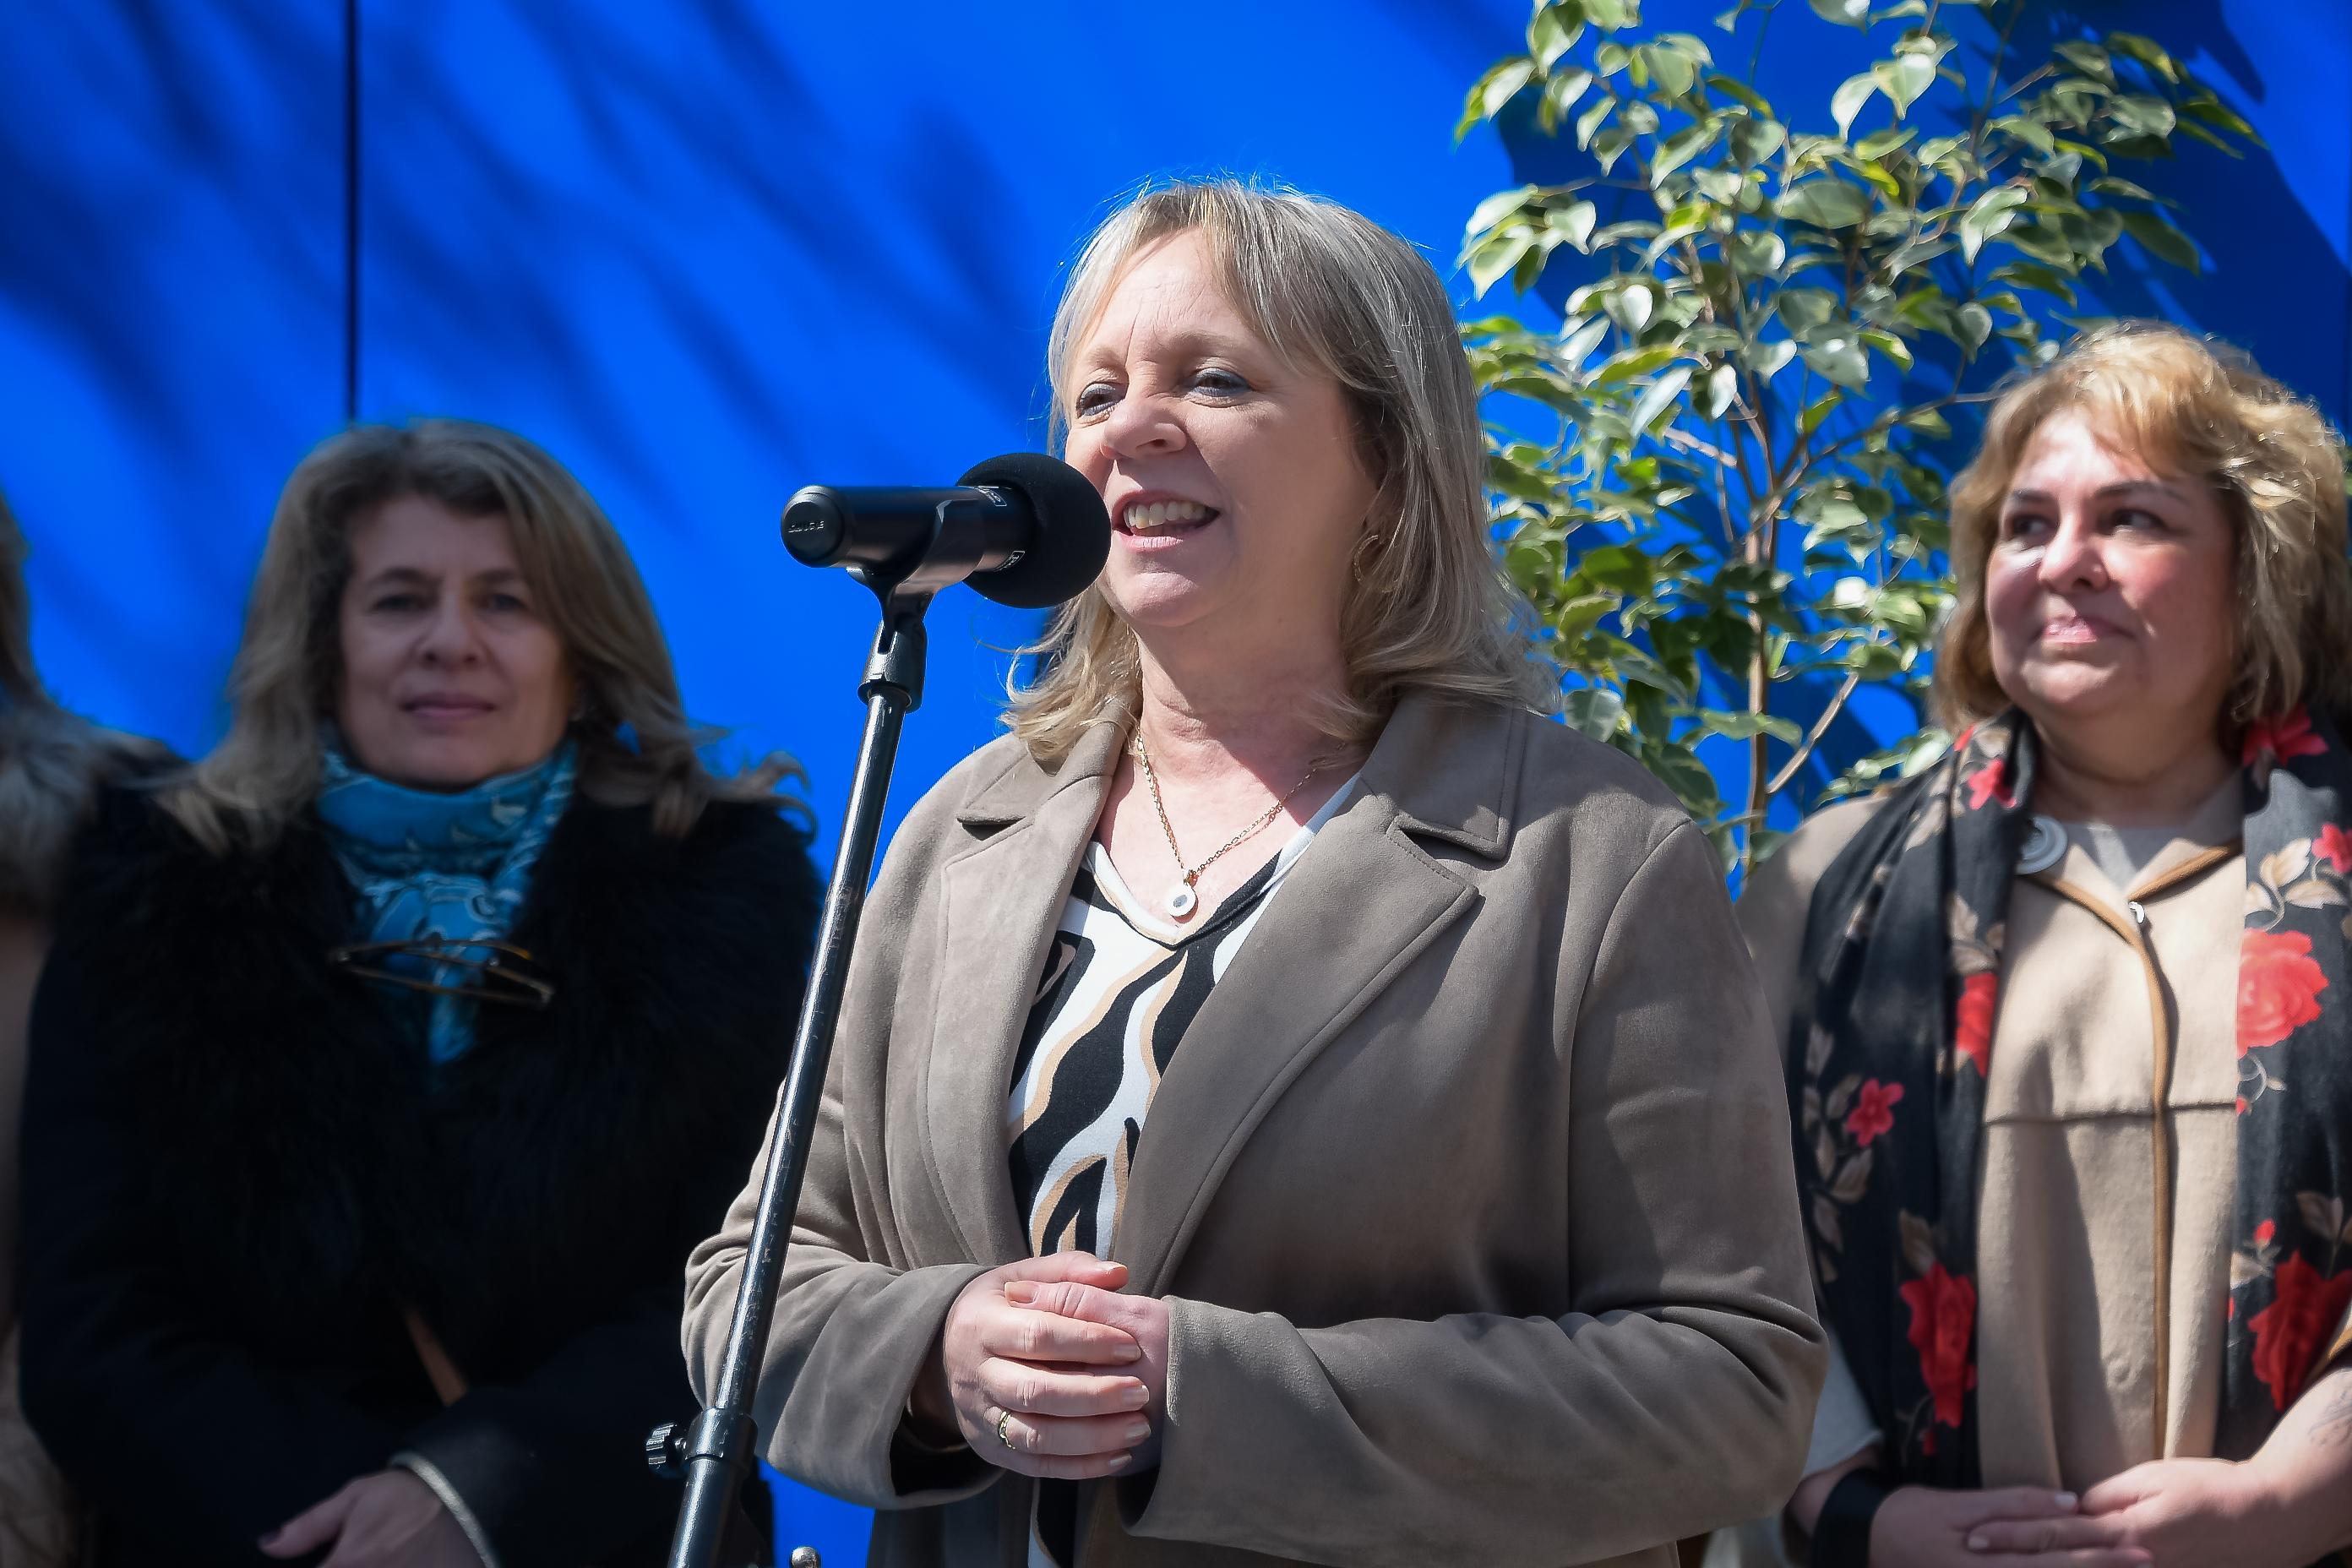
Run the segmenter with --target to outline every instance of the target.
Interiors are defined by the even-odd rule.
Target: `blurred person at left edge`
[[[679,1272],[738,1184],[784,1067],[819,894],[804,833],[778,813],[781,762],[719,778],[699,763],[654,611],[617,532],[573,477],[529,441],[487,426],[434,421],[350,429],[312,452],[286,486],[265,548],[234,672],[227,737],[182,778],[103,803],[35,1003],[26,1095],[24,1401],[35,1426],[96,1515],[96,1563],[488,1564],[494,1568],[658,1562],[677,1500],[642,1458],[647,1429],[694,1408],[676,1336]]]
[[[17,1394],[19,1279],[16,1271],[18,1169],[16,1152],[29,1008],[48,945],[51,916],[72,882],[70,848],[102,785],[155,771],[170,759],[159,744],[100,729],[62,708],[48,696],[33,659],[30,637],[31,605],[23,571],[26,543],[4,499],[0,500],[0,1568],[65,1568],[76,1562],[75,1504],[23,1415]]]

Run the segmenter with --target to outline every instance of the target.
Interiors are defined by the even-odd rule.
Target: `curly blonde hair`
[[[1934,685],[1936,716],[1952,729],[1988,718],[2011,706],[1993,674],[1983,594],[1986,567],[2012,477],[2040,426],[2055,415],[2079,411],[2103,436],[2158,468],[2209,489],[2220,500],[2235,537],[2235,673],[2223,710],[2225,742],[2245,725],[2307,704],[2340,725],[2352,716],[2352,562],[2347,561],[2346,470],[2343,440],[2314,405],[2261,371],[2249,356],[2163,322],[2128,321],[2095,329],[2003,393],[1992,407],[1979,452],[1949,492],[1955,605],[1939,640]]]
[[[1348,690],[1318,721],[1338,742],[1362,746],[1378,734],[1402,691],[1419,689],[1545,707],[1557,701],[1557,679],[1531,657],[1530,614],[1502,574],[1493,551],[1483,485],[1485,450],[1474,382],[1444,288],[1430,264],[1408,242],[1338,203],[1296,192],[1217,179],[1175,182],[1145,191],[1102,223],[1079,255],[1054,319],[1048,351],[1056,445],[1066,443],[1071,404],[1070,365],[1127,266],[1151,243],[1185,231],[1202,235],[1225,296],[1276,353],[1334,376],[1354,414],[1364,467],[1378,489],[1367,526],[1378,546],[1364,550],[1342,605],[1341,634]],[[1097,584],[1058,610],[1031,653],[1042,656],[1038,679],[1012,691],[1011,727],[1043,759],[1065,754],[1084,728],[1101,718],[1132,718],[1139,697],[1141,661],[1136,638]]]
[[[321,770],[321,722],[334,714],[341,673],[340,604],[349,574],[351,530],[385,502],[406,496],[433,500],[460,516],[504,518],[520,569],[565,651],[583,699],[569,732],[580,747],[582,794],[607,805],[650,804],[656,831],[682,837],[712,798],[767,798],[793,764],[773,755],[740,774],[720,778],[705,770],[695,748],[713,735],[688,721],[656,612],[617,531],[577,479],[541,448],[511,431],[461,420],[425,419],[404,426],[357,426],[321,443],[297,468],[281,494],[265,546],[230,681],[233,721],[222,742],[163,795],[163,805],[215,853],[269,843],[315,795]]]

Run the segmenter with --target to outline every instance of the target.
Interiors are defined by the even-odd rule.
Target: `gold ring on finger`
[[[1015,1447],[1006,1427],[1012,1416],[1010,1411],[1002,1409],[994,1425],[996,1433],[1003,1444],[1009,1449]]]

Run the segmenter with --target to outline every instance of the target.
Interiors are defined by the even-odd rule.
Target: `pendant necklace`
[[[1170,847],[1181,873],[1181,881],[1164,896],[1163,906],[1170,916],[1180,921],[1188,919],[1199,906],[1195,888],[1198,879],[1213,862],[1267,827],[1307,784],[1328,765],[1318,761],[1267,810],[1197,865],[1187,867],[1164,805],[1150,761],[1139,731],[1129,748],[1137,761]]]

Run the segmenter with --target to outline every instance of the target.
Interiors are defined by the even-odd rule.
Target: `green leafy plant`
[[[1962,49],[1945,19],[1980,9],[1972,0],[1740,1],[1717,26],[1750,47],[1749,78],[1778,9],[1793,13],[1772,41],[1817,47],[1843,26],[1887,40],[1889,51],[1837,88],[1825,109],[1784,116],[1690,33],[1640,34],[1639,0],[1549,0],[1535,6],[1524,53],[1500,61],[1470,90],[1458,136],[1529,100],[1540,132],[1574,142],[1580,177],[1498,193],[1471,216],[1461,260],[1481,297],[1504,281],[1528,291],[1562,248],[1588,258],[1557,332],[1501,314],[1463,328],[1483,392],[1510,395],[1490,434],[1489,473],[1508,571],[1535,603],[1569,682],[1569,721],[1626,750],[1667,781],[1737,864],[1769,847],[1765,819],[1864,683],[1887,683],[1922,713],[1930,644],[1943,609],[1948,409],[1983,401],[2010,370],[2047,357],[2076,325],[2076,282],[2127,240],[2167,264],[2195,269],[2199,255],[2157,194],[2117,172],[2192,138],[2236,154],[2252,130],[2155,41],[2131,34],[2059,44],[2048,60],[2014,60],[2009,45],[2022,5],[1981,7],[1990,50]],[[1932,761],[1945,737],[1924,730],[1843,771],[1832,795]],[[1747,784],[1727,803],[1696,749],[1711,736],[1745,743]],[[1797,681],[1828,696],[1807,726],[1788,716]]]

